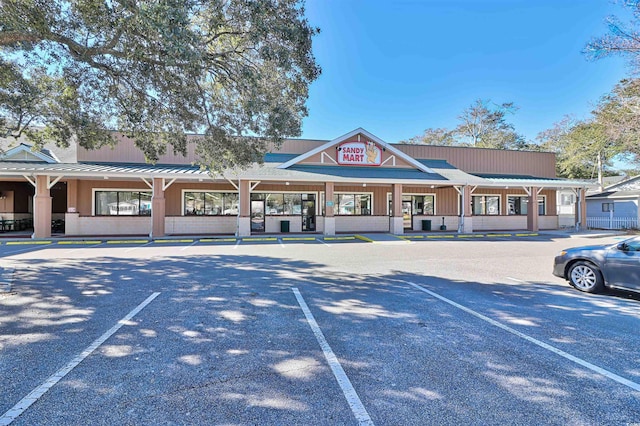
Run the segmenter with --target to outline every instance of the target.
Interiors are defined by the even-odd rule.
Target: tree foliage
[[[619,55],[626,56],[632,66],[636,71],[640,71],[640,0],[627,0],[622,3],[631,13],[631,18],[627,23],[615,16],[607,17],[606,22],[609,30],[607,34],[594,39],[588,43],[584,50],[585,54],[592,59],[597,59],[613,55]]]
[[[465,109],[458,118],[460,124],[456,127],[455,131],[462,144],[476,147],[508,149],[518,146],[521,141],[522,137],[515,132],[514,126],[506,121],[506,115],[514,113],[518,108],[512,103],[495,104],[488,100],[477,99],[472,105]]]
[[[285,137],[299,135],[310,84],[320,73],[311,49],[312,38],[318,31],[305,20],[303,4],[297,0],[3,0],[0,4],[0,132],[6,136],[18,136],[24,132],[37,143],[47,137],[64,146],[73,136],[82,147],[93,148],[114,142],[111,131],[118,130],[134,140],[149,161],[155,162],[171,145],[176,152],[185,153],[188,133],[201,133],[196,150],[203,165],[219,170],[259,160],[269,143],[278,144]],[[43,132],[30,131],[34,125],[46,126]]]
[[[621,152],[621,144],[610,138],[603,124],[594,119],[588,120],[577,120],[567,115],[560,121],[554,124],[554,127],[538,134],[538,139],[542,144],[542,148],[548,151],[555,152],[557,156],[556,171],[559,177],[579,179],[591,179],[597,176],[600,180],[607,166],[611,165],[613,158]]]
[[[423,135],[414,137],[403,142],[407,143],[452,146],[467,146],[489,148],[526,150],[537,149],[537,145],[526,142],[525,138],[516,132],[514,126],[507,121],[507,115],[515,113],[517,107],[512,103],[495,104],[488,100],[478,99],[458,116],[459,124],[452,130],[444,128],[430,128],[425,130]]]
[[[640,79],[635,78],[631,79],[624,79],[616,85],[610,93],[602,97],[595,112],[595,117],[604,127],[607,134],[610,139],[616,141],[622,152],[628,156],[636,157],[640,155]]]
[[[445,128],[430,128],[425,130],[423,134],[418,136],[413,137],[405,141],[401,143],[414,144],[420,144],[444,146],[456,145],[457,143],[454,132]]]

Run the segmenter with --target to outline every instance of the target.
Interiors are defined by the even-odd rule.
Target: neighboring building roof
[[[640,190],[631,190],[627,191],[606,191],[601,193],[595,194],[590,195],[585,198],[589,199],[614,199],[631,198],[635,199],[640,197]]]
[[[604,191],[591,194],[587,198],[593,199],[600,198],[619,198],[627,196],[635,197],[640,191],[640,176],[635,176],[619,182],[608,187]]]

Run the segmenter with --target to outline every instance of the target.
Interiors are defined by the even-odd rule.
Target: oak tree
[[[312,38],[319,30],[311,26],[304,15],[302,0],[2,0],[0,4],[0,136],[18,136],[25,134],[38,144],[47,139],[66,146],[73,137],[82,147],[95,148],[114,142],[111,131],[118,131],[133,139],[149,161],[154,162],[169,148],[185,154],[188,134],[198,133],[196,149],[201,164],[218,171],[236,165],[245,165],[260,159],[268,144],[281,142],[284,137],[299,135],[310,83],[318,77],[320,70],[312,53]],[[34,132],[34,126],[42,126],[44,130]]]

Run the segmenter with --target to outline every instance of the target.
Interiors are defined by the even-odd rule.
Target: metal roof
[[[87,162],[73,163],[0,162],[0,176],[11,177],[32,176],[37,174],[78,178],[112,178],[131,179],[135,178],[198,179],[262,180],[312,182],[321,182],[330,181],[344,183],[384,183],[453,185],[504,186],[531,186],[561,188],[566,187],[586,187],[594,185],[587,182],[529,176],[499,175],[472,175],[456,168],[444,160],[419,160],[431,173],[412,168],[364,167],[327,166],[296,164],[286,169],[280,168],[285,157],[297,157],[289,154],[267,154],[264,164],[255,164],[245,169],[229,170],[222,175],[212,177],[208,171],[202,170],[199,166],[158,164],[92,163]]]

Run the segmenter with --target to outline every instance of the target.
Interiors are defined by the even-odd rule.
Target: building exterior
[[[589,227],[604,229],[638,229],[638,225],[640,221],[640,211],[638,207],[640,203],[640,176],[636,176],[608,186],[603,189],[603,191],[586,196],[587,210],[587,223]]]
[[[288,140],[278,149],[266,154],[264,162],[243,170],[233,170],[214,176],[193,165],[196,161],[192,144],[186,157],[167,154],[155,165],[145,164],[142,154],[129,139],[119,136],[116,147],[90,151],[73,146],[58,153],[55,148],[33,153],[25,144],[7,150],[0,161],[0,215],[7,228],[17,229],[32,226],[34,238],[46,238],[63,223],[65,235],[148,235],[155,237],[170,235],[246,235],[284,232],[333,234],[347,232],[389,232],[395,234],[426,230],[472,231],[557,229],[560,225],[556,199],[558,190],[574,194],[576,224],[586,222],[585,192],[590,183],[555,178],[555,156],[551,153],[418,145],[390,144],[360,128],[330,141]]]

